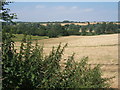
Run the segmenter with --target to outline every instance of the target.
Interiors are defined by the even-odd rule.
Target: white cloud
[[[77,6],[73,6],[72,9],[77,9],[78,7]]]
[[[35,7],[35,8],[39,9],[43,8],[42,9],[46,7],[47,6],[42,5],[38,5],[36,6]]]
[[[53,8],[56,8],[54,9],[64,10],[67,8],[64,6],[58,6]]]
[[[91,12],[95,9],[91,8],[86,8],[88,9],[84,9],[84,12]]]

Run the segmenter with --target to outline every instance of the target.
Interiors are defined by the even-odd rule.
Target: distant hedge
[[[112,22],[106,23],[106,22],[94,24],[90,24],[90,23],[87,25],[86,26],[76,25],[73,24],[61,26],[61,24],[59,23],[53,23],[52,25],[52,23],[45,25],[47,26],[41,25],[39,24],[41,23],[24,23],[20,22],[22,23],[11,24],[7,23],[8,24],[3,24],[3,31],[4,29],[7,33],[8,32],[12,31],[12,33],[17,34],[23,34],[32,35],[45,36],[49,36],[50,38],[55,37],[63,36],[74,35],[93,35],[108,34],[120,33],[120,30],[119,25],[116,24]]]

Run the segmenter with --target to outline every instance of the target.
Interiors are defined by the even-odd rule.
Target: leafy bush
[[[57,37],[58,35],[56,31],[54,30],[48,30],[47,36],[50,38]]]
[[[69,33],[67,34],[72,35],[80,35],[80,32],[77,30],[71,29],[66,31]]]
[[[53,46],[52,50],[49,55],[44,55],[43,52],[43,47],[36,44],[35,46],[31,45],[31,43],[30,39],[26,39],[28,40],[23,42],[22,41],[19,53],[18,54],[14,48],[14,43],[11,39],[12,35],[8,33],[3,33],[3,43],[2,50],[3,68],[2,66],[3,72],[3,90],[10,89],[14,89],[12,90],[19,88],[19,89],[26,88],[26,89],[29,88],[105,88],[109,87],[108,78],[102,78],[101,76],[102,74],[99,65],[98,65],[93,68],[89,65],[87,63],[88,58],[86,57],[84,58],[78,63],[74,61],[74,54],[67,59],[65,65],[65,67],[61,67],[60,62],[62,60],[62,56],[65,48],[67,45],[67,44],[63,47],[61,47],[61,44],[55,49]],[[26,40],[25,37],[24,40]]]

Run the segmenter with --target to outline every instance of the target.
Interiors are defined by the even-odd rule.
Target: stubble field
[[[48,39],[38,40],[38,44],[44,44],[44,52],[45,54],[49,54],[53,46],[57,47],[61,41],[63,47],[67,42],[68,44],[68,45],[65,50],[63,58],[65,59],[66,58],[74,53],[75,53],[75,61],[80,61],[82,57],[87,56],[88,56],[89,60],[88,61],[89,64],[93,65],[93,66],[97,64],[101,64],[102,65],[101,68],[103,72],[103,77],[110,77],[115,76],[115,78],[111,80],[111,84],[113,88],[117,88],[118,86],[118,45],[119,47],[118,40],[118,34],[109,34],[111,35],[106,35],[90,36],[69,36],[56,38],[52,38]],[[18,50],[21,42],[16,42],[15,45]],[[33,40],[33,44],[35,43]],[[64,61],[60,63],[64,63]]]

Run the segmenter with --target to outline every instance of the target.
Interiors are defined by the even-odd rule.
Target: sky
[[[71,0],[13,0],[11,1],[22,2],[119,2],[119,0],[73,0],[75,1]],[[11,0],[7,0],[9,1]]]
[[[7,6],[5,6],[11,9],[11,14],[12,12],[17,14],[18,19],[14,21],[36,22],[40,22],[55,21],[62,21],[66,20],[75,21],[107,21],[118,21],[118,2],[15,2],[11,4]]]

